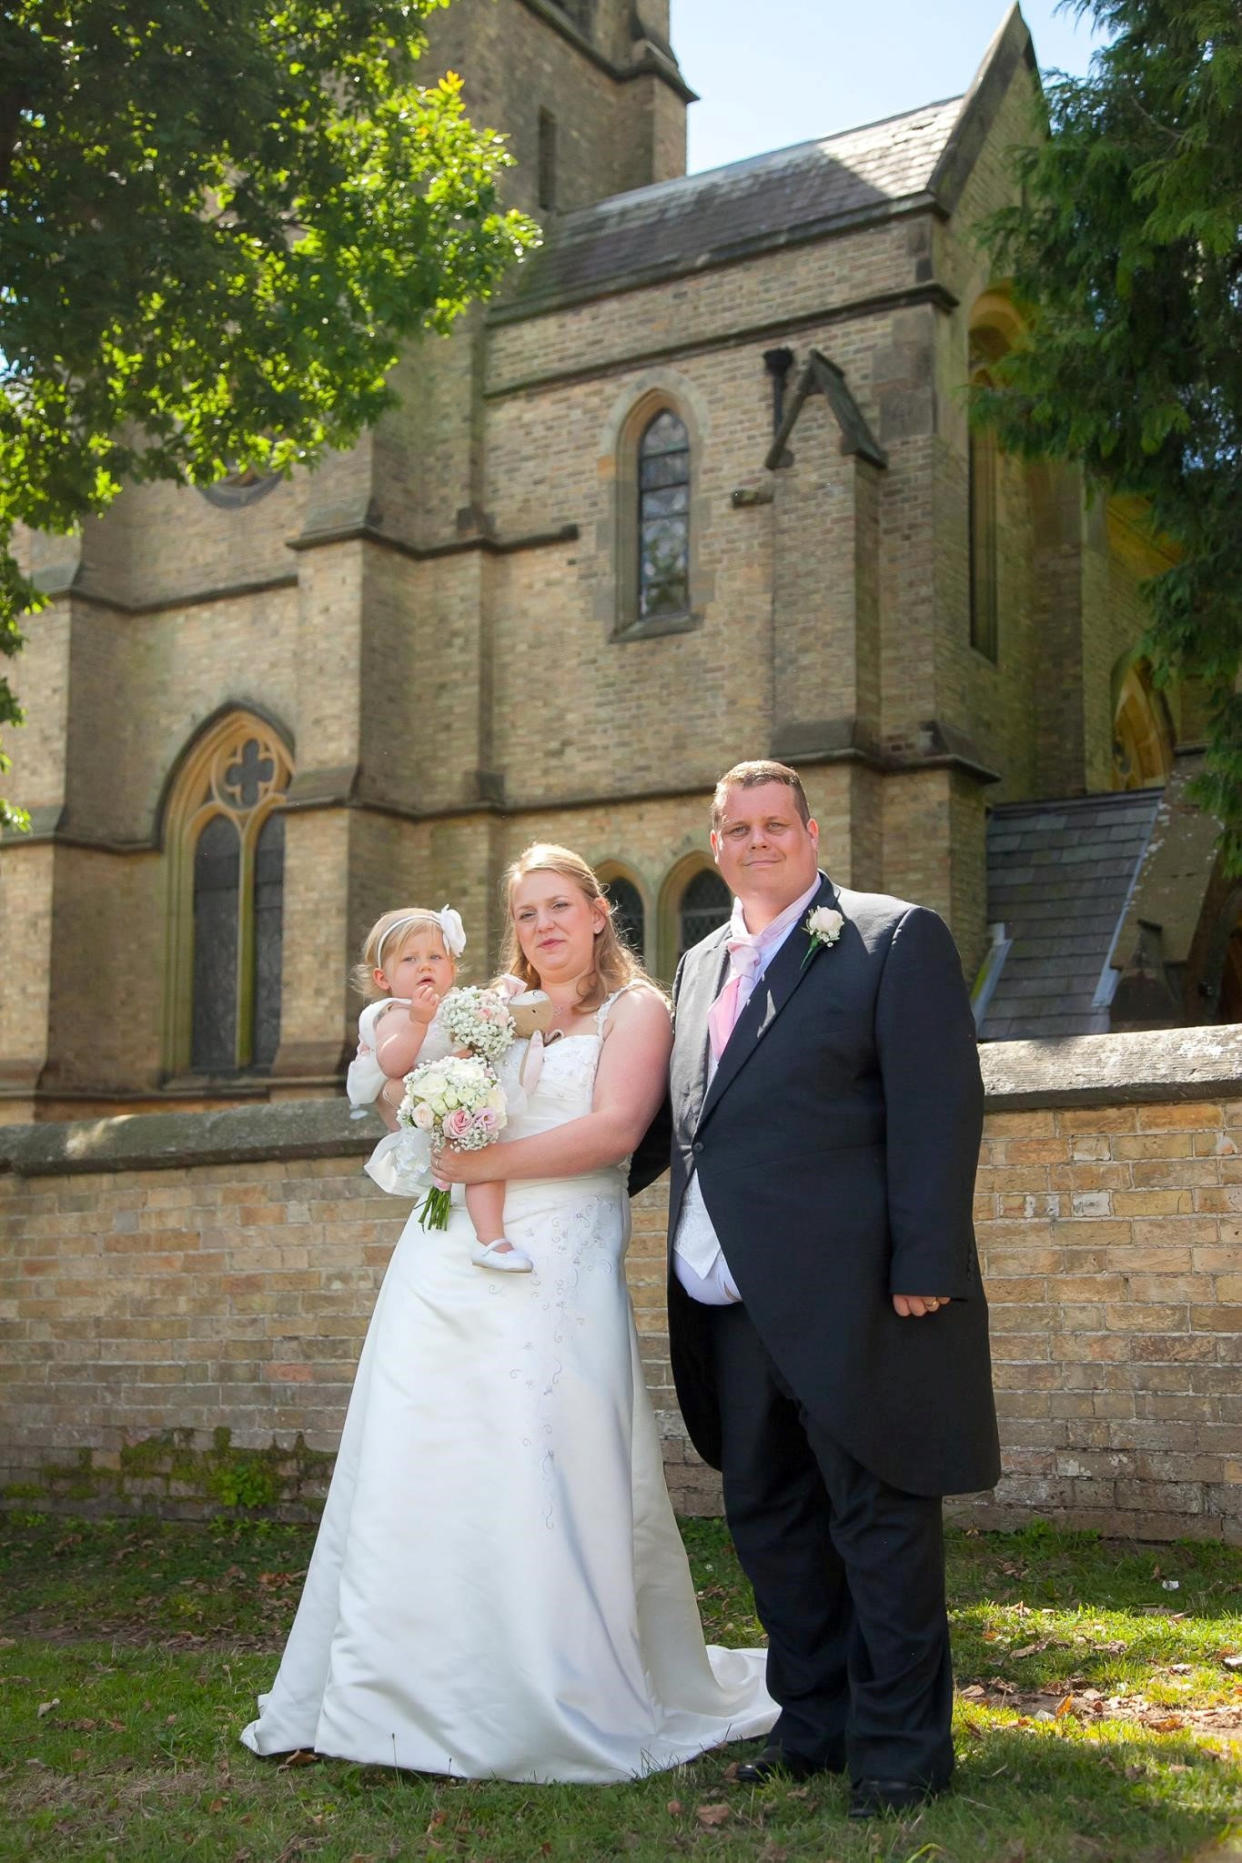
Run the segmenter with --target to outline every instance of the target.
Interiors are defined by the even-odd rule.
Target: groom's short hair
[[[770,783],[780,783],[791,789],[800,817],[805,825],[810,819],[810,808],[801,780],[796,771],[780,762],[769,760],[750,760],[735,765],[719,779],[714,792],[711,817],[713,829],[719,829],[723,816],[727,792],[732,787],[751,788]]]

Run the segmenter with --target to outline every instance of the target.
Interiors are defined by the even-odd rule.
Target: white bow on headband
[[[454,958],[459,957],[465,948],[467,941],[461,915],[447,903],[439,913],[425,914],[421,911],[407,914],[392,923],[384,933],[376,953],[375,968],[382,969],[383,951],[393,935],[417,923],[426,915],[436,919],[440,926],[446,948]]]
[[[452,956],[459,957],[466,947],[467,939],[460,913],[446,903],[438,915],[446,946]]]

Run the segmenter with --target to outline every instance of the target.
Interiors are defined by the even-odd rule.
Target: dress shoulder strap
[[[596,1033],[602,1036],[606,1028],[607,1020],[613,1006],[619,997],[637,985],[639,979],[631,979],[609,995],[601,1005],[596,1013]]]

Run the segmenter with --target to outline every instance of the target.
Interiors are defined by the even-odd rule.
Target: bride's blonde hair
[[[556,872],[578,888],[590,902],[600,901],[607,915],[594,944],[594,966],[580,983],[580,1000],[576,1007],[578,1014],[598,1008],[606,998],[627,983],[637,980],[652,982],[639,961],[619,937],[614,924],[612,906],[591,867],[577,854],[557,844],[534,844],[523,851],[507,870],[503,882],[503,894],[508,923],[502,957],[502,969],[517,977],[529,988],[539,988],[539,975],[520,950],[513,913],[513,897],[517,884],[529,873],[538,869]]]

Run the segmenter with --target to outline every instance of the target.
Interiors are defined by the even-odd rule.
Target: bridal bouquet
[[[458,1150],[478,1150],[493,1142],[506,1122],[505,1096],[490,1062],[472,1054],[426,1062],[406,1076],[404,1096],[396,1114],[399,1124],[425,1134],[434,1145],[444,1144]],[[432,1187],[423,1201],[419,1220],[423,1228],[446,1229],[452,1200],[449,1187],[438,1181],[432,1171]]]
[[[456,1049],[465,1049],[494,1065],[509,1048],[515,1037],[514,1020],[505,997],[499,991],[471,986],[451,989],[440,1004],[438,1015],[442,1027]]]

